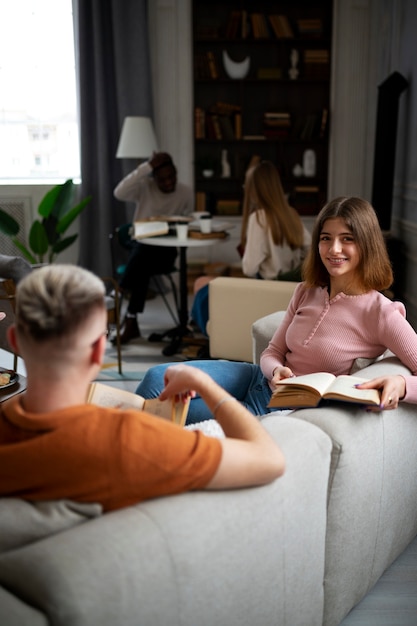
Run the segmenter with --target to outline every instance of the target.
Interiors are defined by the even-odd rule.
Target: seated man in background
[[[225,433],[225,438],[208,437],[199,431],[186,430],[173,423],[138,410],[101,407],[86,403],[89,384],[98,375],[105,349],[107,316],[103,281],[87,270],[71,265],[49,265],[31,273],[20,282],[17,291],[16,324],[9,329],[9,340],[12,347],[23,356],[27,373],[27,390],[0,404],[0,497],[19,497],[36,501],[68,498],[80,502],[100,503],[106,512],[134,504],[146,499],[198,489],[222,489],[266,484],[283,474],[284,458],[278,446],[254,416],[206,374],[190,365],[178,364],[167,369],[161,399],[200,394]]]
[[[171,156],[165,152],[156,153],[146,162],[141,164],[118,184],[114,191],[114,195],[119,200],[135,202],[134,221],[160,216],[189,215],[194,211],[194,201],[192,189],[184,184],[177,182],[177,171]],[[123,323],[120,340],[123,345],[132,339],[140,336],[140,331],[137,319],[137,313],[143,312],[151,276],[166,273],[173,268],[178,250],[174,247],[155,247],[132,241],[131,251],[125,272],[120,282],[121,289],[130,292],[130,298],[125,319]]]

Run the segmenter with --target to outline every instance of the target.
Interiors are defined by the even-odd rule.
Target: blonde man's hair
[[[93,311],[105,309],[105,288],[101,279],[91,272],[78,266],[67,264],[53,264],[34,270],[19,282],[16,292],[16,324],[18,332],[39,341],[70,335],[83,325]]]

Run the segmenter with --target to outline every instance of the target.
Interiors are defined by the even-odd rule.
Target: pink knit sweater
[[[272,338],[267,349],[261,355],[260,364],[263,374],[270,380],[276,366],[289,366],[295,375],[301,375],[313,372],[323,371],[330,372],[336,375],[349,374],[355,361],[358,357],[372,359],[379,356],[389,349],[410,369],[413,375],[406,377],[406,392],[405,401],[417,403],[417,335],[405,318],[405,306],[401,303],[392,301],[375,290],[362,295],[350,296],[341,293],[330,300],[327,288],[306,288],[305,284],[300,282],[295,291],[284,319]]]

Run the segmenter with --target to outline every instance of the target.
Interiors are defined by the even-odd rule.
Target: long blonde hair
[[[241,245],[245,247],[247,236],[248,221],[251,213],[260,209],[264,210],[268,226],[271,232],[273,240],[276,245],[288,244],[291,249],[303,248],[304,239],[304,228],[300,217],[296,210],[289,205],[285,196],[278,170],[271,161],[261,161],[247,170],[245,178],[242,227],[241,234]]]

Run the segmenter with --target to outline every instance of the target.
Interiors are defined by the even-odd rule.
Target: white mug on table
[[[178,239],[182,240],[186,240],[188,235],[188,223],[177,223],[176,226],[176,231]]]
[[[199,223],[201,232],[204,233],[210,233],[212,229],[212,219],[211,214],[206,214],[200,215]]]

